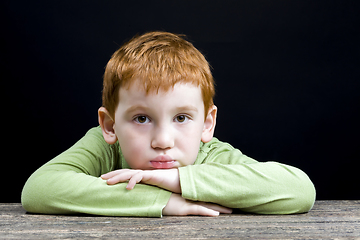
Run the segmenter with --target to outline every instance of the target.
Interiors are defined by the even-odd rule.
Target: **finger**
[[[219,205],[211,203],[207,203],[202,202],[198,203],[198,204],[210,209],[217,211],[221,213],[227,214],[231,214],[233,210],[230,208],[229,208]]]
[[[101,175],[101,178],[105,180],[109,179],[123,172],[129,171],[127,170],[129,169],[124,169],[120,170],[117,170],[109,172],[105,174]]]
[[[116,175],[117,174],[114,170],[113,172],[111,172],[104,174],[100,176],[102,179],[106,180]]]
[[[140,172],[131,177],[127,186],[126,189],[131,190],[133,189],[136,184],[141,182],[143,178],[143,172]]]
[[[107,180],[107,184],[112,185],[130,180],[131,178],[135,173],[130,171],[125,171],[127,172],[120,173]]]
[[[194,204],[189,208],[189,212],[185,215],[194,215],[209,216],[214,217],[219,216],[220,212],[217,211],[197,204]]]

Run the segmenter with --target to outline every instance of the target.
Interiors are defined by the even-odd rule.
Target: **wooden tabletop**
[[[308,214],[288,215],[263,215],[241,214],[221,215],[217,217],[205,217],[195,216],[179,217],[145,218],[110,217],[83,215],[70,216],[60,215],[46,215],[30,214],[25,211],[19,203],[0,203],[0,239],[12,239],[77,238],[81,239],[98,237],[103,238],[136,238],[151,239],[166,238],[173,239],[216,238],[220,239],[243,238],[257,238],[264,239],[269,238],[273,239],[286,238],[297,239],[295,238],[308,239],[341,238],[360,239],[360,201],[317,201],[313,209]]]

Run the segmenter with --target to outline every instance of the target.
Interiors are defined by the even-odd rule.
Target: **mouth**
[[[176,163],[176,160],[174,160],[170,157],[166,155],[161,155],[150,161],[150,163],[153,168],[160,169],[169,169],[174,167]]]

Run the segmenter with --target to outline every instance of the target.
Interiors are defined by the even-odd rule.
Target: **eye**
[[[140,124],[142,124],[149,123],[150,121],[150,120],[148,117],[144,116],[140,115],[142,116],[138,116],[134,118],[134,121]]]
[[[175,117],[175,121],[181,123],[183,123],[189,120],[189,118],[185,115],[179,115]]]

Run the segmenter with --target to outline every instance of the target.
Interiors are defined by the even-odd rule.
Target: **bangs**
[[[117,105],[120,97],[118,94],[120,87],[130,88],[135,81],[141,85],[147,94],[162,91],[168,91],[178,83],[185,83],[192,84],[201,88],[202,95],[206,112],[213,103],[213,97],[215,93],[214,83],[209,64],[201,53],[189,42],[185,40],[179,35],[162,32],[152,32],[135,37],[115,52],[107,64],[104,76],[103,97],[103,106],[114,116]]]
[[[199,68],[190,63],[182,61],[174,61],[175,58],[166,57],[168,58],[150,59],[153,61],[147,61],[140,64],[134,63],[117,76],[122,79],[121,83],[121,87],[130,88],[134,82],[140,83],[146,93],[157,93],[160,91],[168,91],[178,83],[185,83],[192,84],[195,86],[199,86],[203,85],[207,78],[203,72],[199,70]]]

